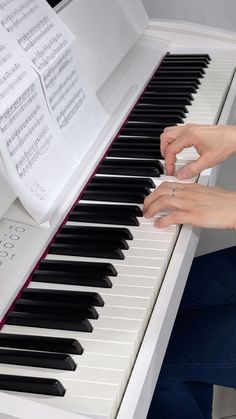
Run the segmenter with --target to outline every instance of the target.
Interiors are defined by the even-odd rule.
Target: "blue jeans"
[[[174,326],[148,415],[147,419],[212,419],[212,408],[213,384],[231,387],[236,387],[236,246],[195,258],[190,271],[188,280]]]

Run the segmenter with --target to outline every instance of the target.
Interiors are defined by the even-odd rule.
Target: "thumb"
[[[209,167],[209,164],[207,164],[207,159],[201,157],[195,161],[188,164],[179,170],[176,175],[177,179],[182,180],[186,179],[191,178],[198,175],[203,170],[208,167]]]

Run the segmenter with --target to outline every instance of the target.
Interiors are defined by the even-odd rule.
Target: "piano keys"
[[[33,246],[41,256],[48,245],[48,251],[40,262],[28,263],[22,276],[25,280],[37,263],[30,282],[7,317],[0,334],[0,385],[2,389],[16,395],[41,404],[62,409],[66,415],[71,412],[101,419],[128,418],[144,418],[152,392],[143,403],[141,394],[144,384],[148,390],[151,383],[153,389],[185,280],[177,281],[181,276],[186,277],[197,242],[196,233],[192,229],[173,226],[160,231],[153,227],[153,220],[145,220],[142,216],[142,202],[146,195],[163,180],[174,180],[164,174],[158,139],[161,132],[166,125],[191,121],[198,122],[217,123],[234,71],[234,54],[221,62],[220,56],[212,52],[210,61],[207,53],[187,55],[167,54],[148,84],[142,88],[143,94],[129,111],[130,117],[123,118],[123,125],[114,127],[115,136],[109,140],[106,157],[84,189],[78,188],[75,195],[82,194],[68,214],[63,212],[59,218],[66,217],[65,222],[51,242],[60,222],[55,223],[49,234],[34,226],[10,221],[6,218],[2,223],[6,237],[24,237],[27,250]],[[178,156],[178,165],[197,157],[195,151],[190,149]],[[155,362],[155,372],[150,380],[150,370]],[[199,182],[206,182],[208,178],[201,176]],[[27,360],[26,351],[32,354]],[[181,253],[181,261],[176,259]],[[176,279],[173,284],[173,271]]]
[[[48,396],[46,403],[50,404],[51,396],[60,397],[61,401],[54,400],[55,405],[63,408],[67,407],[71,412],[115,418],[126,382],[124,378],[129,375],[158,292],[178,233],[178,228],[174,226],[169,228],[169,240],[165,240],[167,233],[161,241],[161,233],[156,233],[157,241],[150,221],[143,219],[140,206],[144,198],[153,189],[164,172],[161,162],[146,156],[146,140],[154,137],[159,148],[158,135],[166,124],[183,123],[183,117],[159,114],[154,105],[159,103],[159,92],[151,84],[166,72],[157,70],[121,131],[111,146],[110,151],[121,139],[128,139],[129,158],[123,143],[116,157],[108,156],[99,167],[96,175],[92,178],[82,194],[81,199],[75,206],[66,223],[59,231],[49,248],[48,255],[39,265],[30,284],[23,292],[6,319],[5,325],[2,330],[4,340],[11,339],[11,345],[14,349],[0,349],[0,388],[3,390]],[[32,337],[42,345],[45,339],[72,340],[84,350],[79,356],[73,353],[62,353],[31,350]],[[169,105],[173,105],[171,100],[184,99],[180,106],[185,106],[185,96],[189,98],[191,104],[193,98],[185,87],[177,89],[166,82],[160,94],[162,99],[167,97]],[[93,283],[94,273],[88,278],[92,283],[86,283],[86,279],[82,277],[82,283],[75,282],[75,274],[79,275],[82,264],[87,264],[88,269],[101,268],[108,282]],[[192,75],[192,64],[194,56],[185,57],[179,56],[182,80],[186,82],[186,75]],[[96,353],[95,340],[115,342],[119,351],[106,353],[103,345],[102,353]],[[143,154],[138,157],[131,151],[136,149],[136,137],[142,140]],[[93,410],[89,401],[99,395],[103,402]],[[206,68],[210,61],[209,56],[202,56],[198,69]],[[120,345],[125,346],[127,351],[120,364],[116,358],[120,351]],[[87,355],[88,349],[85,340],[90,340],[95,357]],[[136,212],[132,224],[125,221],[129,211]],[[144,107],[144,112],[133,117],[140,104]],[[26,339],[30,344],[23,350],[19,348]],[[170,54],[163,61],[163,67],[172,59]],[[197,78],[194,72],[195,83],[202,77],[200,72]],[[156,101],[149,102],[150,92]],[[154,118],[145,112],[153,112]],[[111,272],[106,273],[109,263]],[[150,231],[153,235],[151,241],[149,235]],[[90,272],[86,271],[80,275],[86,275]],[[81,215],[88,217],[80,220]],[[108,218],[115,212],[115,217]]]

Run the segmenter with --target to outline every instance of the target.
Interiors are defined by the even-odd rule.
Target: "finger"
[[[188,124],[182,124],[178,125],[171,126],[164,128],[164,131],[162,132],[170,134],[171,133],[177,133],[175,134],[180,135],[181,132],[185,129],[191,125]]]
[[[165,157],[167,148],[170,146],[175,139],[176,138],[168,136],[165,134],[161,134],[160,139],[160,150],[163,157]]]
[[[148,218],[154,217],[155,215],[164,210],[187,210],[189,205],[187,201],[186,201],[181,198],[177,198],[176,196],[172,196],[164,195],[166,196],[162,196],[158,199],[157,199],[153,202],[145,209],[144,214],[145,217]]]
[[[162,156],[165,157],[166,151],[169,146],[170,145],[171,145],[182,132],[184,128],[183,126],[172,126],[164,129],[164,130],[160,137],[160,147]]]
[[[190,184],[185,183],[175,182],[171,180],[172,181],[162,181],[162,183],[158,186],[157,186],[155,190],[145,198],[144,202],[144,206],[154,201],[160,197],[164,195],[168,195],[171,196],[172,194],[173,186],[176,191],[178,187],[178,190],[185,188],[185,187]]]
[[[176,154],[174,153],[173,153],[167,149],[167,151],[165,157],[165,167],[166,173],[168,176],[172,176],[176,173],[175,172]]]
[[[165,166],[167,175],[174,175],[175,171],[175,169],[176,155],[181,152],[187,147],[192,146],[192,143],[188,138],[184,137],[177,137],[175,141],[165,149]]]
[[[145,198],[143,206],[143,213],[144,215],[150,206],[151,205],[162,196],[165,195],[171,195],[172,189],[172,187],[170,187],[170,183],[172,182],[164,182],[159,186],[149,195]]]
[[[191,220],[191,216],[188,212],[180,211],[174,211],[169,214],[159,218],[155,221],[154,226],[159,228],[163,228],[167,227],[171,225],[182,224],[192,224]]]
[[[201,173],[202,171],[208,167],[209,167],[209,160],[207,154],[204,154],[206,155],[200,157],[200,158],[193,162],[187,165],[179,170],[176,175],[177,179],[182,180],[194,177]]]
[[[177,182],[169,181],[163,181],[161,185],[156,188],[152,193],[145,198],[143,206],[143,213],[145,214],[148,210],[148,209],[152,204],[163,196],[166,196],[173,197],[173,188],[176,194],[178,192],[179,197],[182,197],[182,192],[191,185],[195,186],[197,184],[186,184]]]

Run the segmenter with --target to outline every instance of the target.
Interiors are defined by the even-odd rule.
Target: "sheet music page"
[[[105,123],[107,116],[94,95],[90,92],[85,78],[80,74],[79,55],[73,52],[75,38],[44,0],[0,0],[0,36],[5,42],[0,50],[0,150],[5,169],[16,193],[27,210],[36,221],[41,222],[48,220],[53,210],[53,204],[68,179]]]
[[[39,78],[29,65],[25,63],[22,57],[7,38],[5,33],[0,27],[0,145],[1,161],[10,182],[25,207],[37,222],[43,221],[45,217],[52,209],[54,201],[60,191],[61,186],[58,180],[63,168],[72,159],[67,150],[60,151],[61,137],[60,131],[53,123],[47,107]],[[67,175],[62,177],[62,186],[70,173],[67,170]]]
[[[75,41],[75,37],[59,18],[45,0],[0,0],[0,22],[2,26],[11,36],[17,44],[20,50],[29,61],[40,76],[49,109],[55,121],[62,131],[69,133],[83,111],[84,105],[88,96],[92,99],[90,94],[86,92],[88,88],[86,81],[79,72],[78,62],[74,59],[72,48]],[[94,96],[93,101],[96,100]]]

